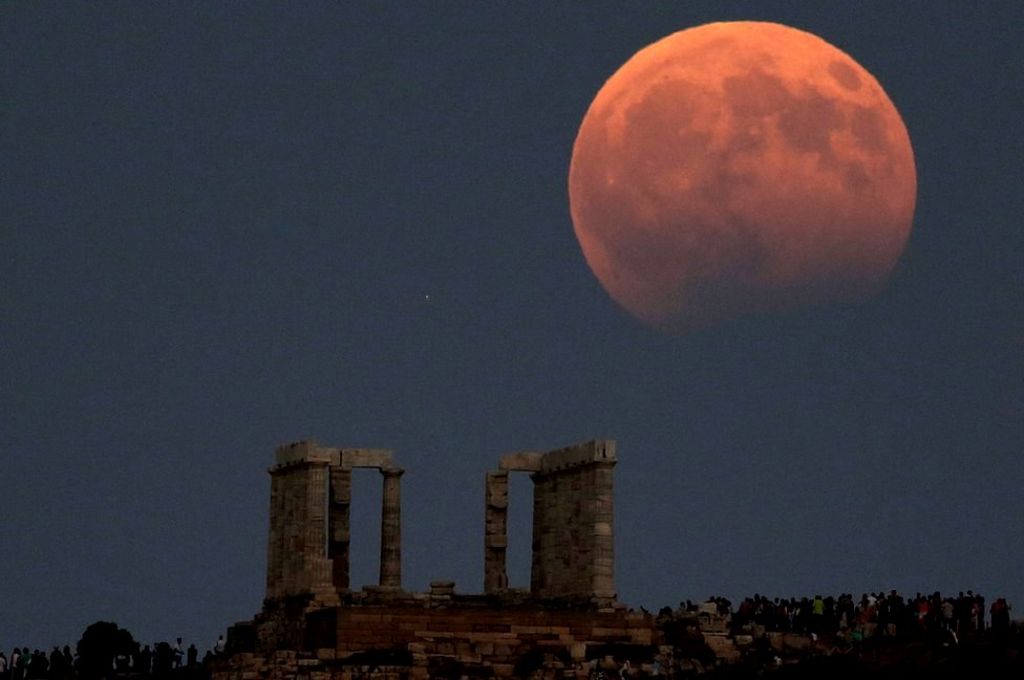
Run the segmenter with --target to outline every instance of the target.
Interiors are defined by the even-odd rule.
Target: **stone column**
[[[383,483],[381,531],[380,583],[380,588],[401,589],[401,523],[400,478],[404,471],[399,468],[382,468]]]
[[[550,542],[551,528],[548,521],[552,501],[557,496],[551,489],[551,476],[536,472],[530,475],[533,484],[533,513],[530,592],[535,597],[549,597],[550,577],[549,566],[551,551],[548,547]],[[572,550],[574,546],[566,545],[566,549]]]
[[[266,589],[266,598],[270,599],[279,597],[282,591],[282,584],[284,565],[284,505],[283,480],[281,474],[273,468],[269,470],[271,478],[270,511],[270,524],[268,538],[267,580]]]
[[[542,459],[540,469],[531,476],[534,482],[533,555],[531,578],[531,592],[535,597],[560,599],[580,603],[588,601],[603,609],[615,604],[613,518],[613,470],[615,463],[614,442],[599,440],[546,453]]]
[[[298,473],[293,465],[279,472],[281,484],[281,553],[278,560],[281,565],[281,579],[278,583],[278,596],[295,594],[296,582],[295,576],[299,571],[299,562],[303,559],[299,547],[299,528],[297,518],[299,504],[297,500],[299,495],[298,488],[299,484]]]
[[[332,582],[335,589],[347,591],[350,587],[350,512],[352,471],[333,465],[330,470],[328,545],[328,556],[332,562]]]
[[[484,593],[494,593],[508,588],[507,564],[507,543],[508,487],[509,473],[505,470],[486,473],[485,490],[485,558]]]
[[[302,524],[305,520],[304,507],[301,496],[305,481],[301,476],[301,471],[293,464],[281,471],[282,514],[281,527],[281,578],[279,584],[279,596],[294,595],[299,589],[299,575],[302,571],[303,558],[302,537]]]
[[[316,592],[331,588],[331,568],[327,552],[327,520],[328,464],[313,462],[306,465],[305,520],[305,528],[303,540],[304,562],[303,586],[310,591]]]
[[[592,543],[593,557],[592,588],[595,598],[601,603],[613,601],[616,597],[614,577],[613,496],[613,475],[614,461],[599,461],[594,464],[593,475],[593,504],[594,509],[592,529],[593,533]]]

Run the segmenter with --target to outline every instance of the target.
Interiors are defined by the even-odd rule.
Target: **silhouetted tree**
[[[108,677],[112,674],[114,658],[120,654],[131,656],[136,646],[131,633],[112,622],[97,621],[86,628],[77,644],[79,660],[78,672],[82,680],[95,680]]]

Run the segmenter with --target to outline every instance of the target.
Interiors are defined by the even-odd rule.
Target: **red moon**
[[[900,115],[876,79],[848,55],[812,34],[779,24],[756,22],[713,23],[675,33],[639,51],[605,83],[588,109],[575,141],[569,177],[570,206],[575,231],[588,265],[614,300],[641,320],[669,331],[684,332],[748,316],[820,305],[863,301],[882,288],[909,236],[916,200],[916,170],[909,137]]]

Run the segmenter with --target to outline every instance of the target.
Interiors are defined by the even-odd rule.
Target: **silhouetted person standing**
[[[58,680],[64,676],[63,656],[57,646],[54,646],[49,656],[49,665],[50,677],[56,680]]]
[[[822,629],[822,624],[825,612],[825,607],[824,600],[821,595],[816,595],[812,603],[812,632],[820,632]]]
[[[45,654],[40,650],[37,649],[33,651],[28,668],[28,677],[33,679],[40,678],[47,678],[49,667],[49,663]]]
[[[139,662],[136,671],[144,675],[149,675],[152,671],[152,652],[148,644],[146,644],[139,653]]]
[[[65,645],[61,650],[62,662],[62,666],[64,674],[64,678],[70,678],[74,675],[75,660],[69,646]]]
[[[174,660],[174,652],[170,645],[166,642],[160,642],[155,645],[152,669],[153,674],[158,677],[162,677],[170,673]]]
[[[193,669],[196,667],[198,655],[198,651],[194,644],[190,644],[187,650],[187,665],[189,669]]]
[[[22,671],[22,653],[19,648],[15,647],[11,655],[9,663],[10,668],[9,671],[10,677],[14,680],[21,680],[23,676]]]
[[[184,651],[182,647],[182,638],[178,637],[175,644],[172,646],[174,657],[174,668],[181,668],[184,658]]]
[[[1009,606],[1004,598],[999,598],[992,602],[990,613],[990,621],[992,630],[998,633],[1004,633],[1009,630],[1010,623]]]

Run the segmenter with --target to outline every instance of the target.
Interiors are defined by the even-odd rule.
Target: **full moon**
[[[569,176],[570,206],[575,232],[589,266],[615,302],[646,323],[674,332],[684,332],[750,316],[822,305],[861,302],[882,289],[909,237],[916,200],[916,170],[909,136],[900,115],[877,80],[847,54],[810,33],[770,22],[730,22],[709,24],[677,32],[639,51],[605,82],[588,109],[575,140]]]

